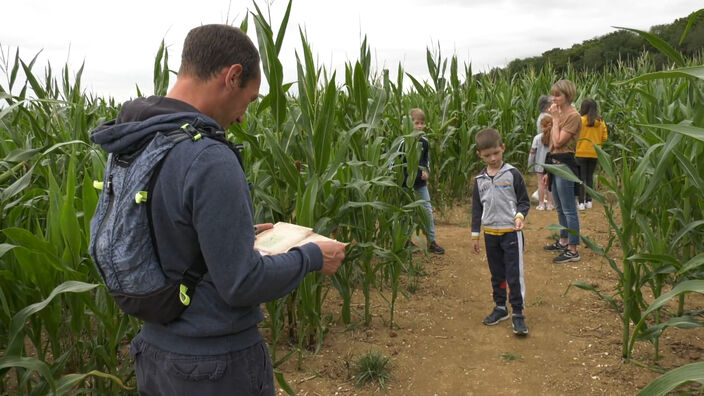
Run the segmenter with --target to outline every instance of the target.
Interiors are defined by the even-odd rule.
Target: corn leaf
[[[315,167],[314,171],[317,175],[321,175],[326,170],[332,154],[333,138],[335,131],[335,117],[336,97],[337,95],[335,83],[335,78],[334,74],[326,87],[323,96],[323,103],[315,121],[315,128],[313,134],[313,141],[315,157]]]
[[[7,354],[0,358],[0,375],[8,369],[16,367],[20,367],[37,372],[46,380],[53,392],[56,388],[56,386],[50,368],[48,364],[36,358],[17,356]]]
[[[543,164],[544,168],[549,172],[553,174],[566,180],[581,184],[583,184],[581,181],[566,165],[562,164],[557,165],[553,164]]]
[[[638,335],[638,340],[650,340],[658,338],[665,328],[672,327],[683,329],[692,329],[704,326],[703,323],[695,320],[689,316],[684,316],[680,317],[675,317],[671,318],[666,322],[656,324],[647,328]]]
[[[30,185],[33,172],[34,166],[18,179],[9,186],[0,192],[0,201],[6,201],[18,194],[24,190]]]
[[[283,373],[275,369],[274,374],[274,375],[280,387],[290,396],[295,396],[296,394],[290,386],[286,381]]]
[[[279,55],[282,47],[283,41],[284,36],[287,29],[287,26],[291,10],[292,0],[289,0],[284,16],[280,25],[275,44],[276,54]]]
[[[681,275],[700,267],[704,266],[704,253],[701,253],[691,259],[686,263],[684,264],[678,273],[678,275]]]
[[[70,374],[63,376],[60,380],[56,382],[56,390],[54,394],[59,395],[63,395],[67,393],[75,391],[75,387],[89,377],[92,376],[100,377],[108,379],[116,383],[122,388],[126,390],[132,390],[135,388],[126,386],[121,379],[113,375],[96,370],[91,370],[90,372],[83,374]]]
[[[42,310],[58,295],[69,292],[74,293],[82,293],[93,289],[99,286],[98,284],[93,284],[75,281],[67,281],[57,286],[45,300],[30,305],[21,310],[13,316],[9,328],[9,339],[8,346],[5,353],[5,357],[15,356],[19,356],[21,350],[23,345],[23,338],[25,322],[30,316]]]
[[[700,10],[694,12],[689,16],[687,25],[684,31],[683,32],[678,45],[682,45],[688,33],[692,27],[695,22],[697,18],[700,14],[704,13],[704,9],[700,9]]]
[[[68,259],[64,263],[65,265],[72,264],[70,268],[76,268],[81,260],[83,234],[78,221],[76,210],[74,204],[76,193],[75,183],[76,179],[75,161],[76,155],[70,155],[68,170],[64,183],[65,191],[60,213],[60,226],[65,248],[64,256]]]
[[[566,296],[571,287],[573,286],[586,291],[590,291],[597,295],[598,297],[609,304],[613,308],[618,312],[620,308],[617,303],[615,299],[609,296],[602,293],[592,284],[581,281],[576,281],[569,284],[567,288],[563,294],[563,297]]]
[[[702,142],[704,142],[704,128],[697,127],[688,125],[672,124],[642,124],[642,126],[647,127],[663,129],[693,138]]]
[[[635,325],[628,350],[632,351],[636,339],[641,330],[645,325],[645,320],[649,314],[659,309],[671,299],[682,294],[693,292],[704,294],[704,280],[687,280],[677,284],[671,291],[658,297],[653,303],[649,305],[647,309],[643,311],[639,320],[634,320]]]
[[[704,362],[698,362],[676,368],[667,372],[654,380],[644,388],[636,395],[641,396],[665,396],[671,391],[683,384],[688,382],[695,381],[704,384]]]
[[[314,176],[306,182],[305,190],[301,195],[299,192],[299,198],[296,203],[296,223],[303,226],[312,227],[315,221],[315,206],[318,195],[319,185],[318,177]]]
[[[643,81],[662,79],[683,78],[695,78],[700,80],[704,80],[704,66],[694,66],[690,67],[684,67],[672,70],[655,72],[643,74],[639,76],[625,81],[618,84],[626,84]]]
[[[669,45],[666,41],[651,33],[635,29],[615,26],[615,28],[627,30],[636,33],[646,40],[657,49],[671,59],[678,67],[682,67],[686,64],[681,54]]]

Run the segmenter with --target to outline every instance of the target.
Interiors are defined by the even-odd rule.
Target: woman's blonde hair
[[[551,95],[555,96],[560,94],[564,95],[565,98],[568,103],[572,103],[576,98],[576,88],[574,83],[567,79],[563,79],[558,81],[552,86],[551,91]]]

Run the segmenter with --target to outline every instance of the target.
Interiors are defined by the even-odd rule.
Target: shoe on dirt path
[[[441,247],[434,241],[433,241],[429,244],[428,248],[430,252],[438,254],[443,254],[445,253],[445,249]]]
[[[565,245],[561,244],[558,240],[554,243],[543,247],[544,250],[549,251],[563,251],[568,249],[568,245]]]
[[[525,323],[525,317],[521,314],[512,314],[512,323],[514,335],[515,334],[519,336],[524,336],[528,334],[528,329]]]
[[[555,263],[563,263],[580,261],[580,257],[579,253],[575,251],[566,250],[552,260]]]
[[[496,306],[490,314],[483,320],[483,324],[488,325],[495,325],[504,320],[508,319],[509,317],[508,309],[505,306],[503,307]]]

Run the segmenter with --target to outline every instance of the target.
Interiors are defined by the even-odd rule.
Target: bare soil
[[[556,211],[536,211],[533,206],[527,218],[525,237],[526,322],[529,327],[529,336],[519,338],[513,334],[510,319],[493,326],[482,325],[482,319],[492,310],[490,275],[482,242],[482,251],[478,256],[472,252],[469,224],[469,207],[463,206],[436,213],[436,231],[438,243],[446,249],[446,254],[426,256],[416,252],[416,259],[424,261],[426,273],[409,299],[399,297],[396,308],[395,326],[389,326],[389,307],[377,291],[373,298],[374,319],[369,327],[362,325],[350,330],[339,321],[340,301],[334,290],[328,296],[324,312],[336,318],[319,353],[307,352],[300,365],[295,356],[277,368],[297,395],[520,395],[634,395],[660,374],[644,366],[658,366],[666,369],[704,360],[704,329],[690,330],[669,329],[660,337],[660,359],[653,360],[654,347],[649,342],[637,342],[632,358],[643,364],[625,363],[621,360],[622,326],[617,312],[593,294],[573,287],[566,293],[568,286],[576,280],[591,283],[609,296],[615,293],[618,279],[606,260],[580,245],[581,261],[567,264],[552,264],[554,254],[543,250],[543,246],[552,242],[555,234],[545,227],[557,223]],[[370,351],[390,358],[391,379],[382,387],[377,383],[356,386],[354,363]],[[594,208],[579,212],[582,232],[602,245],[608,241],[608,224],[602,207],[595,203]],[[686,309],[704,309],[704,298],[689,295]],[[356,311],[363,312],[363,295],[358,289],[354,297]],[[289,348],[283,347],[277,356],[284,356]],[[536,185],[529,176],[528,184]]]

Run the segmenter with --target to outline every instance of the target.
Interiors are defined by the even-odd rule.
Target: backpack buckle
[[[188,267],[183,273],[183,277],[181,282],[179,286],[179,298],[181,302],[184,306],[190,305],[192,295],[194,289],[196,285],[202,278],[202,274],[199,273]]]
[[[183,125],[182,124],[181,129],[185,132],[190,136],[191,136],[192,141],[196,141],[202,138],[202,134],[195,128],[191,125],[191,124],[187,123]]]
[[[182,283],[179,287],[179,298],[181,302],[184,306],[189,306],[190,304],[191,296],[192,292],[189,288],[189,287]]]

